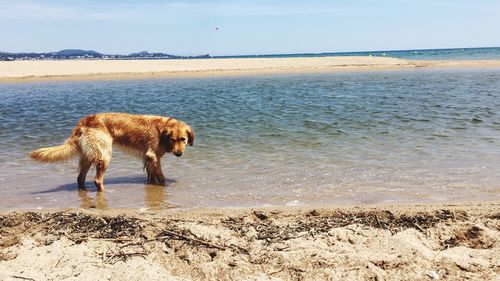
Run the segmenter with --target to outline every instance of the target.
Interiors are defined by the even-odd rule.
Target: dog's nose
[[[182,152],[175,152],[174,155],[176,155],[178,157],[182,156]]]

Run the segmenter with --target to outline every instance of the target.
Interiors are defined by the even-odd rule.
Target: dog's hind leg
[[[84,133],[80,141],[80,145],[82,148],[83,156],[96,166],[96,175],[94,181],[95,186],[97,187],[98,191],[104,191],[104,174],[108,166],[111,159],[112,149],[112,140],[111,136],[107,133],[99,130],[91,129]]]
[[[104,174],[109,164],[109,160],[104,159],[100,159],[102,160],[97,161],[96,166],[96,174],[95,178],[94,183],[97,188],[98,191],[104,191]]]
[[[111,159],[112,147],[112,140],[108,140],[110,141],[108,142],[103,141],[100,145],[99,153],[94,161],[96,169],[96,174],[94,182],[96,187],[97,187],[98,191],[103,191],[104,189],[104,174],[108,166]]]
[[[83,156],[81,156],[79,163],[79,169],[78,167],[79,172],[78,179],[77,177],[78,187],[80,189],[86,189],[85,184],[85,182],[86,176],[92,164],[92,162],[87,159]]]

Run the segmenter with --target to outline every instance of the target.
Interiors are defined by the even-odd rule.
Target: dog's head
[[[167,140],[168,151],[175,155],[175,156],[180,157],[183,153],[187,144],[193,147],[194,141],[194,132],[192,128],[184,122],[170,118],[165,125],[164,136]]]

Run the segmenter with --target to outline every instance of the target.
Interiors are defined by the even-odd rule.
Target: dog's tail
[[[35,150],[30,154],[31,158],[37,161],[49,163],[63,161],[67,160],[79,154],[78,146],[77,141],[73,136],[66,140],[64,144],[56,146],[51,147],[41,148]]]

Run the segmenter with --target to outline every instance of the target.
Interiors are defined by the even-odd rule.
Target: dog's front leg
[[[158,156],[157,159],[157,173],[158,183],[162,185],[166,184],[165,183],[165,177],[162,170],[161,164],[161,160]]]
[[[147,178],[147,183],[150,184],[156,184],[163,185],[165,184],[165,180],[161,167],[160,159],[157,156],[153,151],[150,150],[146,153],[145,158],[145,167],[147,174],[148,180]]]

